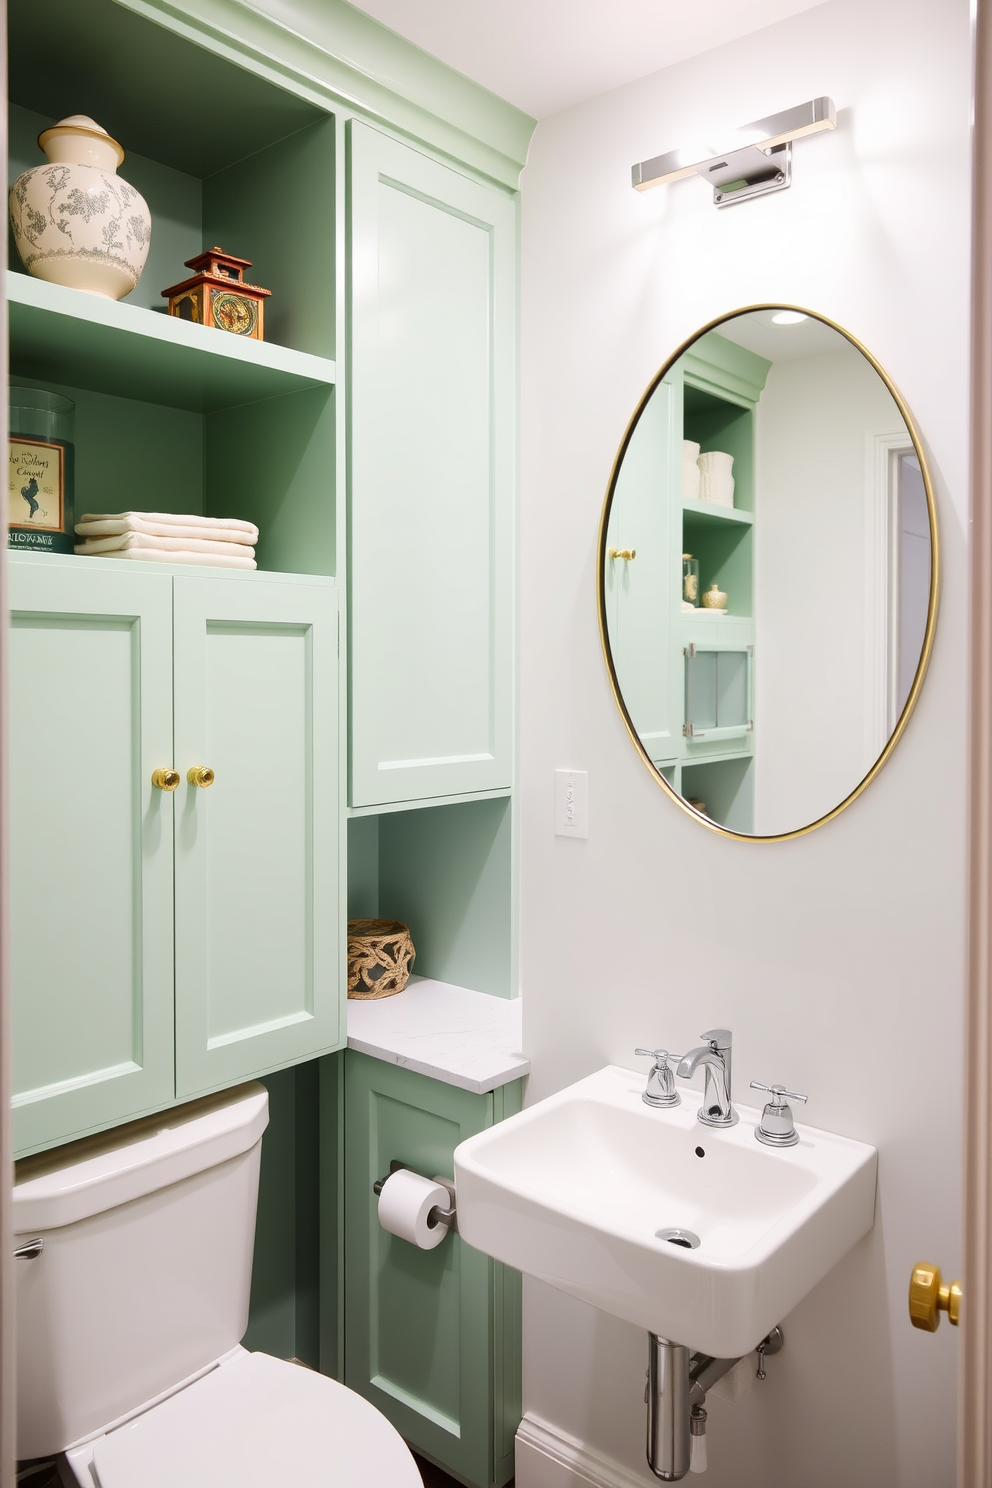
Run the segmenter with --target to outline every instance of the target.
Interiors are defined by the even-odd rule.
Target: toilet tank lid
[[[251,1082],[22,1160],[16,1164],[13,1195],[14,1231],[18,1236],[71,1224],[166,1187],[247,1151],[261,1138],[268,1121],[268,1093],[262,1084]]]

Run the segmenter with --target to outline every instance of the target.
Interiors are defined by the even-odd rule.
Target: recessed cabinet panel
[[[10,639],[10,823],[15,1147],[21,1151],[120,1120],[171,1099],[173,1091],[172,976],[172,795],[151,785],[153,770],[172,765],[171,651],[172,591],[169,577],[44,566],[50,559],[15,559],[10,565],[11,626]]]
[[[515,209],[512,201],[368,127],[350,124],[351,444],[350,529],[351,619],[351,803],[372,805],[510,786],[511,544],[513,467],[512,374]]]
[[[686,731],[691,739],[739,736],[751,730],[753,714],[752,647],[712,650],[692,645],[685,650],[685,709]]]
[[[248,1027],[276,1019],[286,1022],[313,1014],[313,985],[309,952],[314,930],[309,868],[313,781],[308,722],[311,669],[309,627],[207,623],[205,640],[207,715],[205,757],[216,762],[221,785],[209,794],[188,790],[180,828],[194,822],[199,808],[208,813],[212,847],[207,860],[207,899],[219,909],[208,921],[207,1035],[210,1048],[220,1045]],[[278,865],[278,872],[244,874],[244,863]],[[259,937],[259,925],[270,926],[276,933]],[[224,890],[238,883],[235,896]]]
[[[336,797],[336,601],[332,585],[246,584],[218,579],[176,577],[176,757],[182,778],[176,801],[176,898],[177,1092],[184,1097],[335,1044],[338,1028]],[[187,775],[200,766],[212,771],[211,783],[198,784]]]
[[[718,727],[728,727],[746,725],[749,720],[748,693],[748,654],[744,652],[717,652],[716,693],[716,712]]]
[[[423,1251],[381,1228],[372,1186],[395,1158],[428,1176],[453,1177],[453,1147],[503,1113],[503,1091],[480,1096],[349,1050],[345,1058],[346,1176],[345,1180],[346,1274],[346,1383],[379,1407],[409,1442],[469,1484],[484,1488],[512,1476],[512,1438],[519,1421],[519,1279],[450,1233],[434,1250]]]
[[[461,1390],[458,1352],[444,1346],[443,1340],[458,1337],[461,1320],[460,1273],[463,1247],[443,1243],[435,1250],[421,1251],[376,1225],[372,1233],[372,1249],[378,1284],[371,1301],[370,1383],[458,1439],[461,1435]],[[423,1159],[436,1152],[438,1172],[460,1140],[459,1123],[387,1095],[372,1093],[372,1122],[380,1154],[415,1141]]]
[[[685,711],[687,724],[697,733],[715,728],[717,720],[717,655],[713,652],[698,652],[686,658],[686,704]]]

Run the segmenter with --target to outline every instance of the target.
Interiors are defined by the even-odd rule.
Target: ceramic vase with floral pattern
[[[119,301],[134,289],[147,259],[151,225],[149,209],[141,194],[115,174],[125,155],[121,146],[90,118],[76,114],[43,131],[38,141],[49,162],[24,172],[12,186],[9,199],[11,225],[19,255],[30,274],[43,279]]]

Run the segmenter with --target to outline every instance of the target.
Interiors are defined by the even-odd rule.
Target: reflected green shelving
[[[753,512],[737,508],[722,507],[713,503],[684,501],[683,506],[684,519],[700,522],[704,525],[712,522],[718,526],[727,523],[745,526],[753,525],[754,518]]]

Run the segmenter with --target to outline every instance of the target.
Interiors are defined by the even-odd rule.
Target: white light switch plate
[[[555,770],[555,835],[583,838],[588,838],[588,775],[586,771]]]

